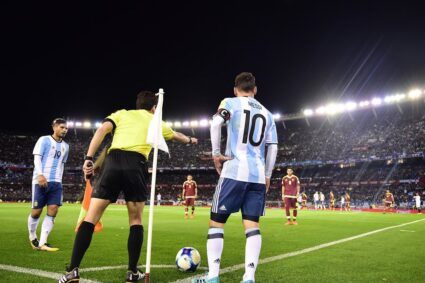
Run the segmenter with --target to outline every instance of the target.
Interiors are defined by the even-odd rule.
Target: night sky
[[[101,119],[115,110],[134,107],[136,94],[141,90],[156,90],[161,87],[166,90],[164,119],[171,120],[207,117],[213,114],[222,98],[233,95],[233,81],[236,74],[243,71],[254,72],[259,90],[257,99],[273,112],[291,113],[331,101],[354,99],[407,90],[412,87],[425,87],[425,13],[419,2],[399,1],[294,1],[168,1],[171,3],[156,1],[89,1],[55,1],[50,3],[9,1],[13,4],[4,4],[0,12],[2,29],[1,38],[2,53],[0,66],[1,84],[1,130],[6,131],[22,132],[49,131],[52,119],[59,116],[92,121]]]

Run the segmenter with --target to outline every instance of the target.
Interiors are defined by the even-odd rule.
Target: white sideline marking
[[[29,274],[41,277],[59,280],[59,278],[64,274],[51,272],[35,269],[31,269],[22,267],[7,265],[0,264],[0,270],[4,270],[14,272],[20,273]],[[95,281],[81,278],[80,281],[82,283],[100,283],[99,281]]]
[[[401,227],[419,222],[424,221],[425,219],[422,219],[402,224],[379,229],[368,232],[354,236],[346,238],[315,246],[301,250],[293,252],[286,253],[262,259],[259,260],[259,264],[263,264],[272,262],[283,259],[300,255],[318,250],[339,244],[354,240],[365,237],[388,230]],[[220,274],[223,274],[235,271],[241,269],[245,269],[245,264],[238,264],[233,266],[232,266],[221,269]],[[171,282],[172,283],[189,283],[193,279],[198,276],[192,276],[187,278]]]
[[[117,269],[121,269],[129,267],[126,265],[120,265],[118,266],[106,266],[98,267],[86,268],[82,268],[81,267],[80,272],[92,272],[99,271]],[[172,268],[176,269],[176,265],[151,265],[151,268]],[[205,267],[199,267],[200,270],[206,270],[209,268]],[[140,267],[145,268],[145,265],[141,265],[143,266],[138,266]]]
[[[399,230],[402,232],[409,232],[413,233],[417,231],[409,230]]]

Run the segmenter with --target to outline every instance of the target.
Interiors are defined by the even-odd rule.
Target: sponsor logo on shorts
[[[227,211],[226,207],[224,206],[226,205],[222,205],[219,209],[225,211]]]

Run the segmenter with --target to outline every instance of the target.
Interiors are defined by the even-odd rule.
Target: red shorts
[[[385,202],[385,207],[390,208],[392,204],[391,202]]]
[[[186,198],[186,206],[194,206],[195,200],[195,198]]]
[[[296,208],[296,204],[297,202],[296,198],[290,198],[284,197],[284,199],[285,207],[294,208]]]

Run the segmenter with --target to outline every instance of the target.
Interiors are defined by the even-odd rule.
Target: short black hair
[[[153,91],[141,91],[137,96],[136,105],[136,109],[140,109],[151,110],[153,106],[156,106],[158,102],[158,98]]]
[[[60,124],[65,124],[68,122],[63,118],[57,118],[53,120],[52,125],[53,126]]]
[[[248,72],[243,72],[239,74],[238,74],[235,79],[235,87],[240,90],[245,92],[249,92],[254,91],[255,87],[256,87],[255,78],[253,74]]]

